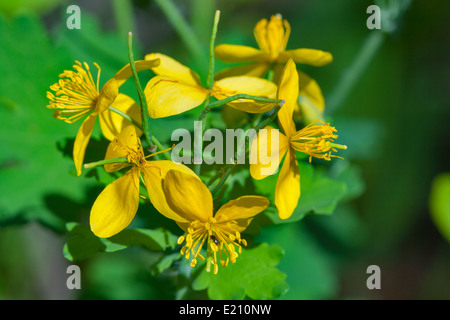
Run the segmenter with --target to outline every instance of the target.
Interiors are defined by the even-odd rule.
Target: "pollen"
[[[93,78],[89,66],[86,62],[82,63],[76,60],[72,70],[66,70],[59,75],[59,81],[49,87],[52,92],[48,91],[47,96],[50,102],[46,108],[55,109],[54,117],[62,120],[68,123],[73,123],[94,110],[99,96],[99,84],[101,69],[95,62],[94,65],[97,69],[97,77],[95,82]]]
[[[293,148],[298,151],[310,155],[309,161],[310,163],[313,157],[323,159],[329,161],[333,157],[341,158],[340,157],[332,154],[332,152],[337,152],[337,149],[346,149],[347,147],[343,145],[335,144],[333,140],[339,137],[334,133],[338,131],[328,123],[323,122],[319,125],[315,124],[319,121],[312,123],[291,136],[290,143]]]
[[[180,252],[186,259],[192,258],[190,264],[193,268],[197,263],[197,258],[204,260],[204,258],[200,253],[206,242],[206,247],[207,253],[206,258],[207,264],[206,269],[209,273],[212,263],[214,275],[219,271],[219,264],[223,267],[227,266],[229,262],[235,263],[237,258],[242,251],[242,245],[246,246],[247,242],[243,239],[237,230],[238,226],[237,222],[233,221],[225,223],[217,223],[217,220],[211,217],[208,222],[192,221],[187,229],[187,235],[183,235],[178,238],[178,244],[185,243]]]

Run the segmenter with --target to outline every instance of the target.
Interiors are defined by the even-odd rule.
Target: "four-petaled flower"
[[[54,93],[48,91],[47,96],[51,103],[46,108],[55,109],[54,117],[63,120],[68,123],[72,123],[87,115],[79,129],[74,143],[73,156],[74,161],[77,172],[77,175],[81,175],[81,171],[87,146],[91,136],[97,116],[99,117],[100,124],[103,135],[109,140],[113,140],[115,136],[131,123],[126,120],[121,116],[108,109],[111,106],[130,116],[137,122],[141,121],[140,111],[139,107],[134,100],[126,95],[118,93],[119,87],[132,75],[130,65],[128,64],[116,73],[113,78],[107,81],[100,90],[99,84],[100,80],[100,67],[94,63],[98,70],[96,82],[93,78],[87,63],[80,64],[77,60],[72,68],[76,71],[68,70],[59,75],[60,80],[49,87]],[[159,60],[144,60],[136,62],[136,70],[141,70],[148,69],[159,64]]]
[[[243,45],[222,44],[215,47],[215,53],[216,57],[225,62],[251,62],[252,64],[231,69],[228,74],[243,74],[263,77],[270,68],[282,68],[289,59],[293,59],[297,63],[315,66],[323,66],[331,62],[333,58],[331,53],[316,49],[302,48],[290,50],[286,50],[287,45],[291,29],[289,23],[278,14],[271,17],[270,21],[263,19],[258,22],[254,29],[254,35],[258,45],[259,49]]]
[[[269,70],[274,72],[273,81],[279,82],[279,77],[286,62],[291,59],[297,63],[315,66],[323,66],[329,64],[333,59],[332,54],[321,50],[306,48],[302,48],[290,50],[286,50],[287,45],[291,29],[288,21],[282,19],[281,15],[277,14],[272,16],[270,20],[264,19],[260,20],[256,25],[254,29],[254,35],[259,49],[242,45],[221,44],[215,47],[215,56],[225,62],[233,63],[248,62],[251,64],[228,68],[218,73],[216,78],[219,79],[236,75],[247,75],[251,76],[264,77]],[[300,76],[299,83],[299,101],[294,106],[294,118],[303,120],[309,123],[317,119],[321,119],[325,106],[325,100],[319,86],[315,80],[302,71],[298,71]]]
[[[246,246],[247,242],[241,237],[241,233],[247,228],[254,216],[268,208],[269,202],[264,196],[242,196],[223,205],[213,214],[213,199],[210,191],[198,178],[180,171],[169,171],[166,175],[162,184],[169,211],[161,212],[171,217],[187,234],[179,237],[178,244],[184,244],[180,252],[187,259],[191,259],[190,265],[194,267],[199,259],[204,260],[201,250],[206,242],[206,247],[207,272],[213,263],[214,273],[217,274],[219,261],[223,268],[230,262],[234,263],[241,252],[242,245]]]
[[[337,152],[336,148],[347,148],[332,143],[337,137],[335,128],[326,123],[321,125],[311,124],[297,132],[293,118],[293,113],[298,94],[298,75],[295,63],[290,59],[284,69],[281,76],[277,94],[277,99],[283,99],[285,103],[278,113],[279,124],[284,133],[279,133],[277,129],[267,126],[253,140],[250,153],[251,158],[250,171],[252,177],[258,180],[276,173],[283,156],[286,155],[277,182],[275,190],[275,203],[280,218],[285,219],[289,218],[297,206],[300,195],[300,174],[295,151],[299,151],[308,154],[310,158],[314,157],[329,160],[335,156],[330,152]],[[274,135],[279,139],[275,150],[268,150],[272,144],[271,140]],[[261,161],[261,154],[268,155],[270,160],[267,164]],[[272,135],[274,129],[276,134]]]
[[[164,211],[166,207],[160,202],[164,201],[164,196],[161,187],[161,182],[169,170],[177,170],[196,177],[195,173],[183,164],[177,164],[169,160],[148,161],[145,159],[155,154],[145,157],[144,155],[140,140],[136,134],[136,130],[134,126],[128,126],[109,144],[106,154],[105,159],[111,159],[127,157],[127,163],[113,163],[104,165],[107,172],[114,172],[127,167],[132,167],[125,174],[108,185],[99,195],[93,205],[90,216],[90,223],[91,229],[95,235],[105,238],[113,236],[128,226],[131,222],[136,214],[138,208],[140,193],[139,188],[141,179],[148,192],[149,199],[158,211]]]

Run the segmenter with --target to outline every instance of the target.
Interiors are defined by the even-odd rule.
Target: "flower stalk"
[[[133,76],[137,90],[140,102],[141,108],[142,128],[143,134],[144,132],[145,139],[148,145],[149,151],[153,152],[155,149],[154,145],[152,141],[152,136],[148,121],[148,112],[147,101],[144,93],[135,67],[133,51],[132,50],[132,32],[129,32],[128,37],[128,52],[130,64]]]
[[[212,184],[218,176],[217,175],[212,178],[208,187],[211,192],[213,196],[220,190],[230,175],[232,171],[236,166],[235,164],[228,164],[222,169],[224,173],[222,177],[218,183]],[[275,120],[277,116],[279,111],[284,104],[284,100],[279,100],[279,105],[275,109],[273,113],[267,118],[258,123],[253,129],[257,132],[271,123]],[[247,152],[244,144],[240,144],[241,148],[237,152],[237,157],[238,160],[243,151]]]
[[[117,163],[126,163],[128,162],[128,158],[126,157],[122,157],[118,158],[115,158],[102,160],[90,163],[88,163],[84,164],[84,168],[89,169],[89,168],[93,168],[98,166],[102,166],[106,164]]]
[[[134,125],[134,126],[142,131],[142,127],[140,123],[136,122],[133,118],[121,111],[111,106],[110,105],[109,110],[118,114],[127,120]],[[166,149],[160,141],[153,135],[151,137],[153,143],[159,150],[163,150]],[[164,151],[162,153],[167,160],[171,160],[171,156],[168,153]]]

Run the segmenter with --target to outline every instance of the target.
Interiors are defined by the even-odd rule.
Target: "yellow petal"
[[[139,169],[133,168],[124,175],[107,186],[97,198],[91,210],[90,217],[90,224],[92,232],[99,237],[105,238],[113,236],[128,226],[133,219],[137,211],[139,202]]]
[[[271,54],[272,58],[276,58],[280,52],[284,50],[287,42],[287,38],[285,38],[285,33],[283,21],[281,15],[272,15],[271,19],[267,25],[267,39],[269,47],[269,50]],[[290,27],[289,30],[290,32]],[[288,36],[289,38],[289,33]]]
[[[217,223],[222,223],[234,220],[244,219],[248,219],[254,216],[263,211],[268,207],[270,203],[268,199],[264,197],[260,196],[242,196],[238,198],[233,200],[232,200],[221,206],[214,217],[217,221]]]
[[[95,122],[97,115],[96,113],[92,113],[91,115],[86,118],[82,124],[79,129],[74,143],[73,156],[76,169],[78,176],[81,175],[81,171],[86,149],[90,139]]]
[[[160,53],[153,53],[145,55],[145,60],[160,59],[160,64],[152,69],[157,75],[166,76],[174,78],[182,82],[195,86],[200,86],[201,84],[198,74],[186,66],[182,64],[168,56]]]
[[[270,49],[267,37],[267,30],[268,20],[266,19],[261,19],[256,25],[254,29],[254,36],[261,50],[268,53],[270,52]]]
[[[117,82],[117,86],[119,87],[125,83],[128,78],[132,77],[132,71],[129,63],[126,66],[121,69],[116,73],[114,77]],[[159,59],[150,59],[146,60],[141,60],[135,61],[135,67],[137,72],[148,69],[151,69],[158,66],[160,63]]]
[[[265,61],[267,54],[257,49],[248,46],[238,45],[221,44],[215,47],[215,56],[219,59],[225,62],[233,63],[238,62],[244,62]]]
[[[221,112],[221,116],[227,128],[241,128],[246,124],[249,122],[250,117],[246,112],[238,110],[234,108],[224,105],[222,108]]]
[[[258,132],[257,136],[253,139],[250,151],[250,174],[254,179],[259,180],[276,173],[281,160],[288,149],[289,145],[288,139],[278,130],[269,126],[267,126]],[[278,141],[272,140],[278,136]]]
[[[188,232],[188,228],[190,224],[191,223],[184,223],[176,221],[176,223],[183,231]]]
[[[139,144],[138,137],[134,126],[127,126],[112,140],[108,146],[105,157],[105,159],[112,159],[117,158],[126,157],[132,152],[138,152]],[[104,167],[107,172],[113,172],[121,169],[130,165],[129,163],[113,163],[107,164]]]
[[[283,23],[285,30],[283,41],[283,52],[286,49],[289,38],[290,37],[291,29],[290,25],[287,20],[283,20]]]
[[[264,77],[269,67],[269,64],[264,62],[260,62],[252,64],[234,67],[227,68],[220,71],[216,73],[215,78],[216,81],[222,79],[229,77],[240,76]]]
[[[152,118],[159,118],[166,117],[182,113],[198,106],[204,101],[208,94],[208,90],[202,87],[188,84],[181,82],[174,78],[159,76],[154,76],[148,83],[144,91],[147,99],[149,116]]]
[[[332,62],[333,58],[331,53],[320,50],[312,49],[302,48],[300,49],[288,50],[281,53],[279,58],[279,62],[283,62],[291,58],[297,63],[310,65],[315,66],[323,66],[328,64]]]
[[[207,222],[213,213],[213,199],[211,194],[207,187],[198,179],[188,174],[175,170],[171,170],[167,173],[163,183],[163,187],[169,207],[179,215],[188,220],[193,221],[198,220],[203,222]]]
[[[275,190],[275,204],[278,210],[279,217],[282,219],[286,219],[290,217],[297,206],[300,195],[300,176],[297,159],[296,160],[295,151],[289,148],[278,178]]]
[[[283,99],[285,102],[278,113],[278,118],[281,126],[284,132],[288,137],[295,133],[295,125],[293,121],[293,114],[295,106],[296,106],[299,92],[299,81],[298,74],[295,63],[290,59],[287,63],[283,70],[281,75],[280,80],[278,87],[277,98],[279,99]]]
[[[194,172],[186,166],[182,164],[178,164],[169,160],[159,160],[157,161],[148,161],[145,166],[141,170],[144,178],[144,182],[148,192],[149,198],[155,208],[162,214],[168,218],[178,222],[189,222],[189,220],[170,208],[167,202],[163,187],[164,180],[168,172],[171,170],[179,171],[191,176],[195,179],[200,180]]]
[[[303,72],[299,71],[299,98],[298,104],[294,113],[294,118],[300,118],[300,114],[305,124],[309,124],[318,120],[323,120],[323,114],[325,107],[325,100],[323,96],[322,92],[319,86],[316,81]]]
[[[222,79],[215,82],[212,90],[214,95],[217,99],[221,99],[238,94],[245,94],[269,98],[275,98],[277,89],[276,85],[270,81],[256,77],[244,76],[237,76]],[[228,105],[239,110],[251,113],[262,113],[271,110],[277,104],[256,101],[248,99],[240,99],[229,103]]]
[[[117,82],[115,78],[111,78],[113,79],[108,80],[102,88],[99,95],[95,110],[98,114],[104,111],[111,106],[114,101],[118,95],[118,93],[119,95]]]
[[[112,141],[125,127],[129,126],[133,126],[133,124],[120,115],[108,109],[107,109],[99,115],[99,120],[102,132],[106,139]],[[138,123],[141,123],[141,119],[140,108],[132,98],[124,94],[119,94],[111,106],[126,114],[132,118]],[[142,133],[142,131],[136,127],[137,134],[139,137]]]

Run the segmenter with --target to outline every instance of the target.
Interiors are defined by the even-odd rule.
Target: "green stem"
[[[127,114],[111,106],[108,109],[113,112],[121,116],[131,123],[136,127],[142,130],[142,127],[140,123],[139,123],[130,116]]]
[[[194,32],[197,36],[202,44],[202,45],[206,45],[210,39],[210,33],[209,28],[213,23],[215,9],[217,6],[217,0],[192,0],[190,6],[190,14],[192,27]]]
[[[216,184],[213,188],[212,186],[210,190],[213,196],[214,195],[221,189],[221,188],[227,179],[233,169],[234,169],[235,165],[227,165],[224,170],[225,172],[218,184]]]
[[[126,157],[121,157],[119,158],[115,158],[102,160],[95,162],[84,164],[84,168],[88,169],[89,168],[93,168],[97,166],[114,163],[126,163],[128,162],[128,158]]]
[[[202,66],[205,59],[202,46],[199,40],[190,25],[186,21],[177,8],[171,0],[154,0],[155,2],[163,12],[181,38],[183,42],[186,47],[190,52],[200,67]]]
[[[157,148],[157,150],[159,150],[161,151],[166,149],[158,139],[154,136],[152,136],[152,141]],[[165,152],[162,152],[162,153],[166,160],[172,160],[170,155],[169,155],[166,150]]]
[[[212,89],[214,82],[214,68],[215,64],[214,51],[214,47],[215,39],[217,34],[218,24],[220,17],[220,12],[218,9],[215,14],[213,26],[210,40],[209,51],[209,66],[206,86],[210,90]],[[198,154],[202,154],[202,140],[205,129],[206,117],[211,108],[209,107],[209,103],[211,95],[209,93],[204,102],[204,108],[198,120],[201,121],[202,127],[201,133],[194,142],[194,156]],[[200,175],[201,166],[202,158],[199,163],[198,160],[194,158],[194,170],[197,175]]]
[[[214,56],[215,41],[217,33],[219,20],[220,18],[220,10],[216,10],[214,18],[213,28],[212,30],[210,42],[209,47],[209,66],[207,80],[207,87],[210,91],[212,89],[214,82],[215,57]]]
[[[124,36],[129,32],[134,32],[135,28],[133,13],[133,8],[131,0],[113,0],[112,2],[113,6],[113,10],[117,26],[116,26],[119,34]]]
[[[199,118],[199,120],[203,120],[206,116],[208,112],[212,109],[216,107],[222,106],[235,100],[240,99],[250,99],[256,101],[265,102],[269,103],[280,104],[284,103],[284,100],[276,99],[271,99],[263,97],[249,95],[247,94],[237,94],[215,102],[207,104],[206,105]]]
[[[354,87],[359,81],[381,46],[386,38],[386,33],[379,31],[371,31],[371,32],[351,65],[342,75],[337,85],[332,92],[327,100],[326,112],[331,113],[339,108],[349,95]]]
[[[381,7],[383,19],[381,30],[372,30],[366,39],[350,67],[346,69],[339,80],[339,81],[333,92],[331,93],[327,103],[326,112],[333,112],[341,106],[357,83],[359,82],[363,74],[382,45],[384,41],[389,34],[394,32],[397,28],[403,15],[412,3],[412,0],[393,0],[391,1],[374,1]]]
[[[203,140],[203,136],[205,129],[206,120],[206,116],[209,111],[205,111],[208,109],[208,105],[210,100],[210,96],[209,94],[203,103],[205,106],[199,118],[199,121],[201,121],[201,134],[197,134],[194,138],[194,172],[199,176],[200,174],[202,159],[196,159],[195,156],[202,153]],[[200,161],[201,162],[196,162],[196,161]]]
[[[213,185],[212,184],[217,176],[217,175],[213,177],[210,181],[211,185],[208,186],[213,196],[219,191],[224,184],[234,168],[236,167],[236,164],[227,164],[223,169],[225,173],[224,174],[221,179],[217,184]],[[274,121],[277,116],[279,111],[284,104],[284,100],[281,101],[272,114],[266,119],[262,121],[257,125],[253,129],[257,132],[265,127]],[[241,149],[237,153],[237,158],[238,160],[242,152],[246,151],[244,143]]]
[[[120,115],[134,125],[134,126],[142,131],[142,127],[141,124],[136,121],[131,117],[125,113],[111,106],[108,109],[113,112]],[[151,138],[153,143],[153,144],[157,146],[157,147],[160,151],[166,149],[158,139],[157,139],[153,134]],[[162,153],[167,160],[171,160],[171,156],[166,152]]]
[[[128,36],[128,50],[130,65],[137,90],[140,102],[141,107],[142,129],[143,132],[148,145],[149,149],[153,149],[154,147],[152,140],[152,137],[148,121],[148,114],[147,101],[144,93],[141,86],[137,72],[135,66],[134,58],[132,50],[132,33],[130,32]]]
[[[277,116],[279,111],[284,104],[284,100],[281,100],[281,101],[274,111],[269,117],[262,121],[257,125],[253,128],[257,131],[264,128],[265,127],[274,121]]]

